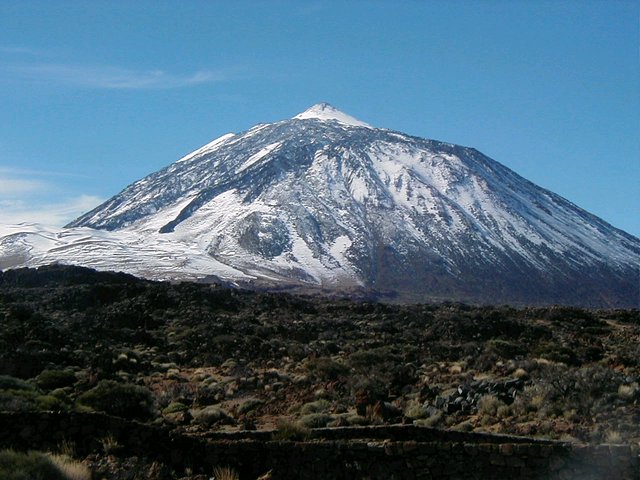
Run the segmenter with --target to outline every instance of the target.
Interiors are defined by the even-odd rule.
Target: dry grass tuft
[[[91,480],[91,473],[88,467],[66,455],[54,454],[49,454],[48,456],[50,460],[68,480]]]
[[[216,467],[213,469],[213,473],[212,480],[239,480],[239,475],[235,470],[230,467]]]

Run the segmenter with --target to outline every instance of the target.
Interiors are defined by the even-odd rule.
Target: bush
[[[619,398],[619,387],[624,377],[619,373],[597,364],[587,367],[573,368],[560,364],[544,365],[536,371],[533,377],[534,383],[524,390],[514,403],[515,411],[522,414],[527,412],[536,411],[546,416],[560,415],[569,410],[575,410],[578,416],[590,418],[599,413],[608,410]]]
[[[428,415],[428,411],[421,402],[417,401],[412,401],[405,409],[404,415],[410,419],[415,420],[424,418]]]
[[[217,423],[232,423],[233,421],[229,415],[217,406],[208,406],[199,410],[192,410],[192,414],[194,422],[204,426],[209,427]]]
[[[492,339],[488,340],[486,346],[487,350],[496,354],[505,359],[512,359],[526,354],[526,349],[521,345],[515,342],[498,339]]]
[[[322,380],[335,380],[342,376],[346,375],[348,372],[348,368],[344,365],[328,357],[319,357],[317,358],[307,359],[304,364],[305,368],[312,374]]]
[[[35,382],[38,387],[44,390],[48,391],[73,385],[76,381],[75,375],[72,371],[66,370],[44,370],[36,377]]]
[[[427,418],[419,419],[414,421],[414,425],[433,428],[440,424],[444,416],[442,411],[438,410],[431,415]]]
[[[499,408],[505,404],[496,397],[497,396],[491,395],[483,395],[478,402],[478,413],[485,415],[496,416]]]
[[[553,343],[544,343],[536,349],[536,353],[538,356],[556,363],[563,363],[570,366],[577,366],[581,364],[575,351],[571,348]]]
[[[346,417],[346,420],[350,426],[363,426],[370,425],[370,422],[371,423],[369,419],[363,416],[357,415],[359,414],[351,414]]]
[[[63,401],[56,397],[51,395],[38,395],[35,399],[36,409],[42,411],[59,411],[68,409]]]
[[[23,380],[7,375],[0,375],[0,390],[34,390],[34,386],[31,384]]]
[[[129,419],[147,420],[153,417],[154,411],[154,402],[152,394],[149,390],[143,387],[131,384],[124,384],[109,380],[101,380],[97,386],[81,395],[78,399],[78,404],[90,407],[95,410],[104,412],[111,415]]]
[[[629,385],[623,384],[619,384],[617,391],[618,397],[626,401],[633,401],[634,398],[640,394],[640,389],[639,384],[635,382]]]
[[[42,395],[36,390],[8,390],[4,391],[0,391],[0,411],[11,411],[15,412],[22,411],[52,411],[67,410],[66,404],[58,398],[50,395]]]
[[[333,416],[321,413],[312,413],[304,416],[300,418],[299,423],[308,428],[321,428],[325,427],[329,422],[333,420]]]
[[[322,413],[326,411],[330,405],[329,401],[322,399],[316,401],[304,404],[300,409],[300,413],[304,415],[308,414],[317,413]]]
[[[238,414],[244,415],[253,410],[261,406],[265,403],[263,400],[252,398],[250,398],[238,406],[237,410]]]
[[[188,410],[188,407],[184,404],[180,402],[171,402],[169,405],[162,410],[162,414],[166,415],[169,414],[176,413]]]
[[[373,349],[357,351],[351,354],[348,358],[348,363],[352,368],[369,370],[372,365],[377,365],[390,362],[399,362],[401,357],[391,352],[387,346]]]
[[[277,423],[276,430],[273,434],[273,440],[280,441],[307,441],[311,436],[311,430],[307,427],[298,422],[294,422],[287,420],[282,420]]]
[[[31,411],[35,410],[35,395],[31,392],[0,391],[0,411],[7,411],[11,412],[24,411]],[[24,395],[24,393],[32,393],[28,396]]]

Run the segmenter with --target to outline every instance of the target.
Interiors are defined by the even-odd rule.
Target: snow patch
[[[212,152],[218,148],[231,138],[235,137],[235,134],[231,133],[227,133],[198,149],[192,152],[178,160],[174,163],[179,163],[184,162],[202,155],[208,153]]]
[[[241,172],[245,170],[256,163],[261,159],[275,150],[283,143],[281,142],[275,142],[264,147],[256,153],[248,158],[240,167],[235,170],[236,174]]]
[[[301,120],[308,119],[316,119],[325,121],[328,120],[335,120],[344,124],[356,126],[372,128],[370,125],[355,118],[345,113],[326,103],[319,103],[300,113],[292,118]]]

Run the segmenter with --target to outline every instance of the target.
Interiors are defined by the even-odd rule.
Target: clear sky
[[[485,0],[451,1],[230,1],[130,1],[0,0],[0,223],[35,221],[60,225],[110,197],[140,177],[157,170],[224,133],[242,131],[258,123],[288,118],[323,100],[372,125],[476,148],[537,184],[550,189],[627,232],[640,237],[640,120],[639,1]]]

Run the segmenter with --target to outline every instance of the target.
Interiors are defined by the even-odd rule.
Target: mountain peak
[[[0,269],[66,263],[125,272],[161,280],[203,279],[259,289],[317,288],[343,296],[355,290],[370,298],[396,302],[456,301],[499,304],[564,304],[612,308],[637,306],[640,239],[627,235],[557,195],[538,186],[473,149],[369,127],[327,104],[316,104],[293,119],[259,125],[244,132],[224,136],[178,161],[140,180],[59,231],[24,225],[9,229],[0,225]]]
[[[342,123],[355,126],[359,126],[370,127],[370,125],[355,118],[337,109],[328,103],[322,102],[323,103],[318,103],[312,106],[303,112],[292,118],[297,119],[308,119],[331,120],[336,120]]]

